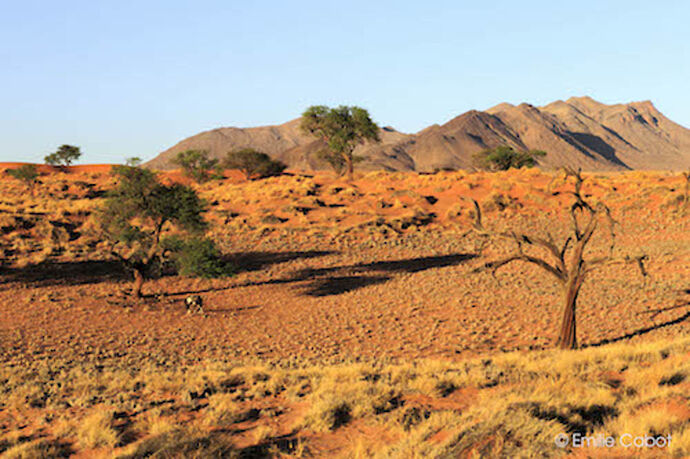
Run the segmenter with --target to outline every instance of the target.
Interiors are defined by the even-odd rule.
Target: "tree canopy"
[[[181,167],[186,175],[198,182],[203,182],[208,180],[212,177],[212,173],[218,164],[218,159],[209,158],[208,152],[204,150],[187,150],[178,153],[175,158],[173,158],[172,163]]]
[[[474,161],[476,166],[482,169],[495,171],[500,170],[507,170],[512,168],[533,167],[537,164],[536,158],[545,156],[546,152],[539,150],[532,150],[525,152],[516,151],[512,147],[503,145],[492,149],[484,150],[474,155]]]
[[[327,151],[321,153],[321,157],[327,161],[338,173],[345,172],[352,178],[355,160],[353,153],[356,146],[367,141],[379,142],[379,127],[371,118],[367,110],[354,106],[341,106],[334,108],[319,105],[309,107],[302,115],[300,127],[304,132],[324,141],[327,146]]]
[[[79,147],[65,144],[60,146],[57,151],[50,154],[46,155],[44,159],[46,163],[55,166],[70,166],[74,161],[78,160],[81,156],[81,151]]]
[[[98,217],[104,238],[110,245],[112,253],[134,272],[135,281],[134,294],[140,296],[144,277],[154,262],[162,257],[161,237],[166,225],[171,226],[180,231],[196,234],[201,233],[207,225],[202,215],[206,208],[205,204],[191,187],[179,184],[167,185],[161,184],[154,173],[148,170],[127,166],[114,166],[111,173],[118,179],[118,186],[111,191]]]
[[[263,178],[278,175],[280,175],[287,166],[283,163],[273,159],[265,153],[249,148],[245,148],[232,152],[228,153],[222,165],[229,169],[237,169],[243,172],[247,180],[254,178]]]

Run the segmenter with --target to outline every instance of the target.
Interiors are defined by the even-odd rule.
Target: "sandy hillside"
[[[690,130],[668,119],[649,101],[607,105],[586,97],[574,97],[564,101],[557,101],[540,108],[526,103],[515,106],[505,102],[485,111],[471,110],[441,125],[434,124],[415,134],[403,134],[389,127],[381,129],[381,143],[360,146],[355,153],[368,159],[361,164],[363,170],[414,171],[426,172],[446,168],[455,169],[471,167],[473,153],[505,144],[520,150],[539,149],[549,153],[539,163],[544,169],[554,169],[567,165],[591,171],[605,171],[639,169],[646,170],[682,170],[690,168]],[[172,167],[170,160],[179,152],[189,149],[207,150],[213,157],[222,158],[227,152],[250,146],[285,161],[292,169],[315,170],[326,168],[313,154],[324,146],[299,131],[299,119],[281,125],[250,128],[220,128],[204,132],[183,140],[146,164],[155,169],[168,169]]]

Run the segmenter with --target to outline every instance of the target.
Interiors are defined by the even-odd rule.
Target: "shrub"
[[[178,153],[176,157],[171,162],[181,167],[186,175],[198,182],[203,182],[212,178],[216,178],[219,174],[213,174],[214,170],[217,169],[218,159],[213,159],[208,157],[208,152],[204,150],[187,150]]]
[[[39,175],[36,166],[32,164],[26,164],[14,169],[9,169],[5,172],[10,176],[25,183],[28,187],[33,196],[34,186],[38,180]]]
[[[492,171],[503,170],[526,167],[531,168],[537,164],[536,158],[545,156],[546,152],[539,150],[532,150],[525,152],[521,152],[515,151],[511,146],[500,146],[493,149],[484,150],[474,155],[473,159],[475,164],[478,168]]]
[[[222,258],[221,254],[214,242],[210,239],[197,237],[186,240],[176,237],[168,237],[163,242],[164,248],[171,252],[171,257],[179,275],[209,278],[228,276],[233,273],[233,266]]]
[[[228,153],[223,164],[227,168],[240,170],[245,176],[247,180],[254,178],[262,178],[279,175],[288,167],[283,163],[273,159],[268,155],[250,148],[246,148],[237,151]]]
[[[119,434],[113,427],[113,414],[109,411],[97,411],[84,419],[78,429],[77,436],[82,447],[91,448],[106,446],[111,448],[116,446],[120,441]]]

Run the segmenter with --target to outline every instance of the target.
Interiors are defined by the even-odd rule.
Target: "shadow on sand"
[[[595,347],[613,343],[623,341],[627,339],[646,334],[659,329],[679,324],[689,319],[690,319],[690,310],[684,314],[674,319],[661,323],[646,327],[616,338],[605,339],[595,343],[585,345],[582,347]],[[672,308],[667,308],[663,310],[668,310],[683,306],[690,306],[690,302],[683,305],[678,305]]]
[[[338,253],[333,251],[314,251],[265,252],[243,252],[227,255],[225,259],[235,266],[238,273],[243,272],[255,271],[260,270],[268,266],[300,259],[310,259],[334,254]]]
[[[38,287],[62,285],[71,286],[110,281],[130,281],[133,277],[123,266],[120,262],[112,260],[90,260],[69,262],[47,261],[34,265],[29,265],[25,267],[0,267],[0,285],[18,282]],[[253,271],[259,270],[271,265],[298,259],[319,257],[335,253],[327,251],[308,251],[302,252],[295,251],[291,252],[246,252],[230,255],[226,259],[238,267],[237,272]],[[199,293],[204,292],[180,292],[168,294],[164,296]]]
[[[475,257],[475,254],[456,254],[413,258],[409,259],[376,262],[327,268],[307,269],[296,272],[291,278],[279,280],[270,283],[311,281],[304,292],[305,295],[319,297],[344,293],[371,285],[380,284],[390,280],[392,276],[382,275],[361,275],[365,273],[379,272],[391,274],[396,273],[415,273],[430,269],[439,268],[457,265]]]
[[[71,286],[110,281],[130,280],[131,276],[123,267],[121,263],[114,261],[89,261],[63,262],[48,261],[35,265],[30,265],[22,268],[8,267],[0,268],[0,285],[18,282],[38,287],[62,285]]]
[[[476,255],[463,253],[447,255],[423,257],[416,258],[323,268],[309,268],[297,271],[288,277],[263,281],[252,281],[241,284],[232,285],[228,287],[170,293],[165,296],[189,295],[228,289],[277,284],[285,284],[303,282],[309,282],[303,291],[303,295],[319,297],[334,295],[356,290],[371,285],[381,284],[391,279],[389,275],[365,275],[369,273],[415,273],[430,269],[439,268],[457,265],[476,257]],[[240,271],[254,270],[265,260],[264,255],[253,261],[243,255],[232,258],[233,263],[239,260],[250,260],[249,269],[243,266]],[[289,261],[297,253],[291,252],[274,254],[273,260]],[[305,252],[305,258],[309,258],[331,254],[331,252]]]

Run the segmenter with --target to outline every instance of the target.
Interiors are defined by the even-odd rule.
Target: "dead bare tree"
[[[469,233],[474,233],[483,238],[482,248],[494,238],[512,241],[515,245],[514,253],[504,258],[486,263],[474,271],[478,272],[488,270],[495,274],[498,269],[514,262],[524,262],[537,266],[555,278],[562,288],[564,301],[562,321],[557,346],[564,349],[577,349],[576,326],[576,310],[578,294],[587,276],[596,269],[616,264],[633,263],[637,265],[642,275],[646,278],[647,274],[644,264],[647,255],[614,257],[615,237],[614,227],[616,223],[611,216],[610,209],[603,203],[592,204],[583,197],[582,190],[583,179],[580,170],[565,168],[565,180],[574,179],[574,190],[552,193],[556,195],[566,193],[573,196],[574,200],[569,210],[570,218],[570,234],[561,244],[557,244],[551,232],[545,229],[546,237],[525,234],[515,231],[492,231],[483,226],[481,209],[476,200],[470,199],[474,206],[475,213],[473,226]],[[585,250],[596,231],[602,219],[608,224],[610,242],[608,255],[585,259]]]

